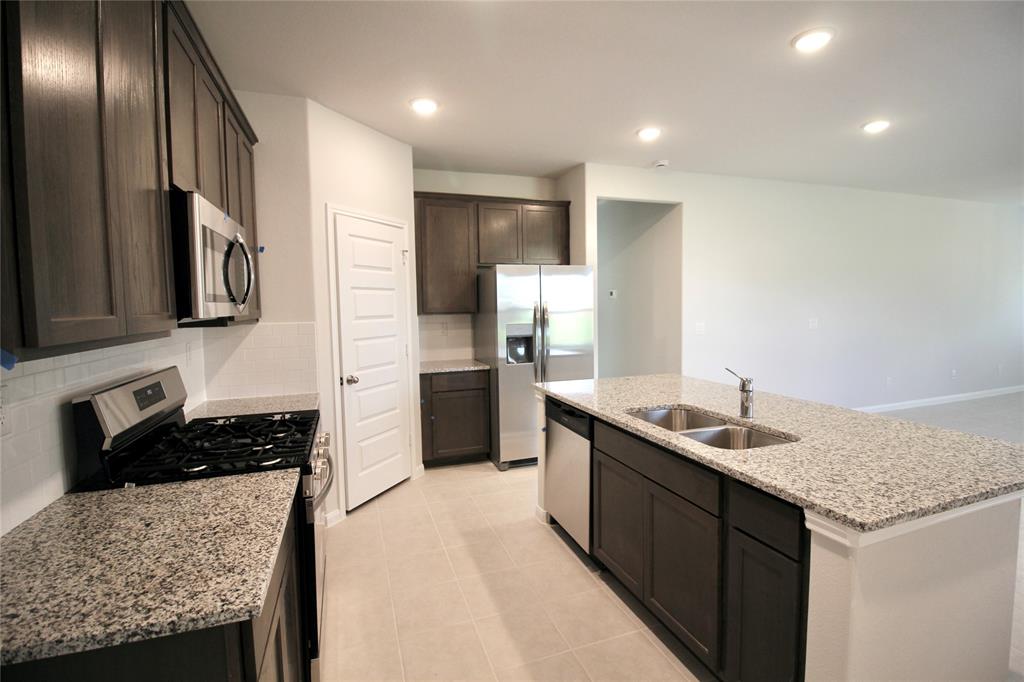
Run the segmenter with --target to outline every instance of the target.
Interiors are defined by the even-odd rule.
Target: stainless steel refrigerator
[[[533,382],[593,378],[594,366],[593,342],[594,334],[593,274],[591,266],[527,265],[498,265],[480,268],[478,276],[479,307],[474,319],[475,358],[491,366],[492,459],[501,470],[513,462],[538,458],[542,447]]]

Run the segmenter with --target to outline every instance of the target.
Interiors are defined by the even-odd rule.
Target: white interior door
[[[351,509],[411,476],[410,406],[407,309],[406,230],[400,226],[345,214],[335,214],[337,273],[338,334],[341,341],[341,383],[346,494],[346,508]]]

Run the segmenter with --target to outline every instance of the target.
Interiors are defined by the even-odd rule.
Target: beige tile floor
[[[536,520],[536,466],[500,472],[487,462],[428,470],[420,479],[407,481],[371,501],[328,530],[328,559],[322,680],[705,680],[713,677],[638,606],[633,598],[570,546],[561,532]]]

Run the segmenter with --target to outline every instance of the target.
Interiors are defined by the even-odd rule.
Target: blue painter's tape
[[[17,357],[5,350],[0,349],[0,366],[7,370],[12,370],[17,362]]]
[[[265,251],[265,246],[261,245],[258,248],[258,252],[260,253],[264,253]]]

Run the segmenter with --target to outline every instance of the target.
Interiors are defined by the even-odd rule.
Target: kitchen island
[[[806,660],[801,666],[806,679],[1005,679],[1008,667],[1021,492],[1024,487],[1024,448],[1020,445],[766,393],[755,394],[754,420],[739,419],[739,393],[735,386],[670,375],[539,383],[538,392],[592,415],[602,427],[715,474],[726,491],[754,489],[798,510],[807,529]],[[743,450],[719,449],[638,418],[637,409],[679,405],[794,442]],[[730,519],[726,493],[720,508],[704,504],[708,511]],[[729,558],[723,551],[722,576],[729,570]],[[730,614],[723,611],[726,631]]]
[[[258,634],[269,624],[277,585],[294,583],[293,509],[300,471],[288,469],[174,483],[65,495],[0,539],[2,605],[0,639],[4,679],[67,679],[73,669],[75,679],[213,679],[212,670],[237,671],[240,678],[253,679],[261,661],[251,659],[267,647]]]

